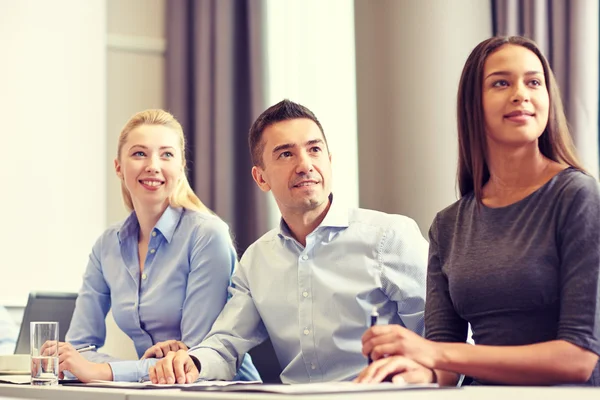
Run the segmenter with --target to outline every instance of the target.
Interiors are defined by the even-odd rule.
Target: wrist
[[[112,381],[114,380],[113,373],[112,369],[108,363],[99,363],[101,364],[96,364],[97,374],[99,380]]]
[[[194,364],[198,371],[199,374],[201,370],[201,364],[198,358],[192,355],[190,355],[190,357],[192,360]]]
[[[432,342],[433,348],[433,352],[432,365],[429,367],[433,370],[438,369],[442,369],[447,364],[448,358],[447,350],[443,343],[436,342]],[[434,375],[435,377],[435,372]]]

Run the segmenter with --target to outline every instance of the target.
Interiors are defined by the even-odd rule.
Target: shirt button
[[[154,254],[156,250],[155,249],[151,249],[150,252],[152,254]]]
[[[144,280],[148,277],[147,276],[144,272],[142,275],[142,279]]]
[[[308,258],[308,256],[306,255],[302,255],[301,259],[303,260],[307,260]]]
[[[303,333],[305,334],[303,335],[308,335],[310,333],[309,329],[304,329]]]
[[[157,237],[155,236],[157,235],[155,231],[153,231],[152,234],[153,237]]]
[[[306,291],[305,290],[302,294],[304,298],[307,298],[308,296],[308,292]]]
[[[316,369],[316,365],[315,364],[311,364],[311,369],[314,370]]]

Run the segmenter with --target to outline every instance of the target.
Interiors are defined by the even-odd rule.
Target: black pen
[[[376,325],[379,314],[378,315],[377,307],[374,306],[370,315],[370,326],[372,327]],[[368,364],[371,364],[373,360],[372,359],[370,354],[369,352],[368,360]]]

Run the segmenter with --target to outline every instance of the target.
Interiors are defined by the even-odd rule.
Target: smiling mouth
[[[293,186],[295,188],[309,187],[312,186],[316,185],[319,182],[311,181],[305,181],[300,183],[299,183]]]
[[[151,187],[158,187],[164,184],[164,182],[163,181],[149,180],[139,180],[139,182],[143,185]]]

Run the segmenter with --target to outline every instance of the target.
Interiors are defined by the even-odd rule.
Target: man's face
[[[331,156],[328,151],[323,135],[316,123],[309,119],[300,118],[278,122],[267,127],[264,131],[262,137],[264,148],[262,156],[263,167],[254,166],[252,171],[253,177],[260,188],[265,192],[271,190],[282,214],[290,213],[304,213],[318,208],[328,201],[328,197],[331,192]]]

